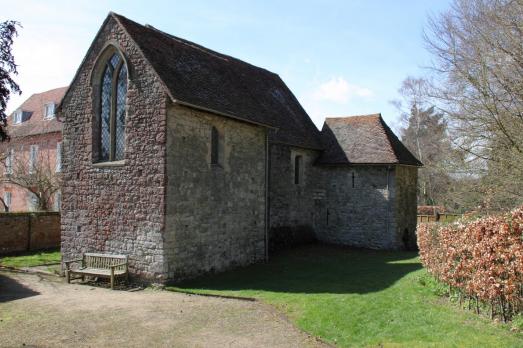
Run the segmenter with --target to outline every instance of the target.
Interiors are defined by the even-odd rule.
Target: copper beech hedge
[[[482,308],[488,308],[492,317],[498,316],[506,321],[523,310],[523,206],[509,213],[482,218],[472,221],[460,221],[446,225],[439,225],[435,223],[422,224],[418,226],[418,243],[421,262],[428,271],[440,281],[448,285],[451,292],[458,292],[460,300],[465,299],[469,301],[469,307],[474,306],[479,313]]]

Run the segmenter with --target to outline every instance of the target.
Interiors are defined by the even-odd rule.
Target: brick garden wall
[[[57,248],[60,246],[60,214],[55,212],[39,212],[37,213],[0,213],[0,254],[6,254],[27,251]]]

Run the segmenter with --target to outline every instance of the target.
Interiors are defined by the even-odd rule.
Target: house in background
[[[39,198],[30,191],[41,192],[48,184],[32,184],[37,181],[48,180],[54,180],[61,170],[62,122],[57,119],[56,108],[61,101],[67,87],[63,87],[32,95],[13,112],[8,119],[7,130],[11,140],[0,144],[0,150],[3,155],[3,162],[0,168],[0,197],[11,212],[33,211],[40,209]],[[46,210],[60,210],[61,200],[61,192],[52,188],[47,188],[50,192],[49,202],[47,202]],[[19,181],[23,186],[14,183]],[[0,210],[3,210],[0,204]]]
[[[267,259],[271,249],[313,239],[336,244],[381,249],[405,249],[415,244],[417,171],[421,164],[403,145],[378,115],[327,120],[322,132],[317,129],[298,101],[278,75],[266,70],[161,31],[149,25],[144,26],[111,12],[100,28],[59,107],[60,118],[64,120],[62,232],[62,253],[64,260],[78,258],[83,252],[104,252],[128,255],[131,275],[144,279],[161,282],[191,277],[206,272],[218,271]]]

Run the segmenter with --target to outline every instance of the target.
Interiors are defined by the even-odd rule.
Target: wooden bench
[[[82,258],[66,261],[64,262],[66,270],[65,270],[67,282],[70,283],[71,275],[77,274],[85,278],[85,276],[92,276],[106,278],[110,278],[111,289],[114,288],[115,277],[125,277],[128,282],[128,256],[124,255],[105,254],[97,253],[84,253]],[[73,263],[79,264],[80,266],[76,268],[70,268]]]

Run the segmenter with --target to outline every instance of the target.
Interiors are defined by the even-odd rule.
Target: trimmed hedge
[[[418,228],[418,243],[421,262],[428,271],[440,281],[450,286],[451,291],[457,291],[462,298],[475,302],[478,313],[480,308],[480,303],[489,305],[492,317],[499,316],[505,321],[511,319],[515,314],[523,312],[523,206],[509,213],[482,218],[470,222],[462,221],[446,225],[439,225],[435,223],[421,224]]]

